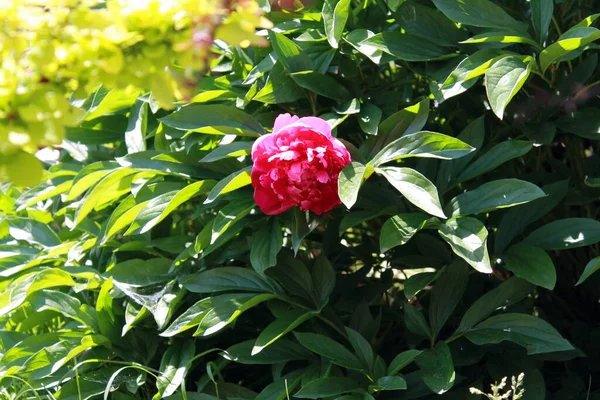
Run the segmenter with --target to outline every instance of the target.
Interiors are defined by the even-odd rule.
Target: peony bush
[[[594,0],[426,0],[230,2],[192,1],[11,1],[1,5],[0,51],[4,59],[0,80],[0,256],[0,397],[8,399],[107,399],[238,400],[313,399],[352,400],[387,399],[599,399],[600,200],[599,7]]]

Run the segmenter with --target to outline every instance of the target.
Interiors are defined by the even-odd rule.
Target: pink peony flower
[[[252,148],[252,184],[255,190],[254,197],[256,203],[265,214],[272,215],[281,213],[297,205],[304,211],[308,210],[320,214],[329,211],[341,203],[338,194],[338,177],[340,172],[351,160],[350,154],[342,143],[331,135],[331,129],[327,122],[317,117],[300,118],[286,114],[281,114],[276,119],[272,134],[264,135],[257,139]]]

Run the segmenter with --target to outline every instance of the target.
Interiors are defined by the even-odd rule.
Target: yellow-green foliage
[[[59,144],[64,136],[65,126],[74,125],[83,114],[82,110],[73,106],[73,99],[84,99],[101,85],[111,89],[120,89],[133,94],[149,90],[162,108],[171,109],[174,101],[189,98],[199,72],[205,69],[213,39],[217,37],[231,44],[246,46],[260,43],[261,39],[254,34],[257,27],[267,27],[269,22],[261,16],[257,5],[253,1],[234,2],[226,9],[220,0],[5,0],[0,5],[0,55],[3,63],[0,75],[0,181],[7,180],[26,185],[36,181],[41,175],[41,167],[34,157],[21,153],[32,153],[40,146]],[[23,168],[27,168],[29,174],[23,174]]]

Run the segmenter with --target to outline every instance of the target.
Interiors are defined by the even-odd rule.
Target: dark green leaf
[[[342,345],[326,336],[312,333],[300,333],[296,332],[294,334],[300,343],[309,350],[329,360],[333,363],[349,369],[360,370],[364,368],[359,359]]]
[[[375,360],[373,350],[370,343],[358,332],[350,328],[346,327],[345,329],[348,336],[348,339],[353,348],[356,355],[363,365],[365,371],[371,371],[374,365]]]
[[[312,311],[307,311],[304,309],[294,308],[287,311],[272,322],[260,333],[251,352],[252,357],[262,351],[267,347],[312,317],[317,314]]]
[[[422,213],[407,213],[394,216],[385,222],[381,229],[380,236],[380,251],[383,253],[397,246],[405,245],[418,231],[426,226],[429,216]]]
[[[318,308],[323,308],[328,303],[329,297],[335,287],[336,277],[335,271],[326,257],[322,256],[315,261],[312,270],[312,279],[315,297],[315,298],[319,300]]]
[[[378,127],[380,123],[382,115],[382,112],[380,108],[370,103],[366,103],[361,107],[360,112],[358,118],[359,124],[362,130],[366,133],[372,135],[378,135]]]
[[[263,277],[254,271],[246,268],[234,267],[219,267],[203,272],[197,273],[186,279],[181,283],[188,291],[199,293],[207,293],[227,291],[239,291],[262,292],[273,293],[277,290],[269,279]]]
[[[455,22],[467,25],[492,28],[499,28],[503,29],[507,28],[517,31],[526,31],[526,24],[515,20],[511,17],[499,6],[488,0],[432,0],[436,7],[450,19]]]
[[[441,394],[449,390],[454,385],[455,377],[454,366],[450,350],[446,342],[437,342],[434,348],[426,350],[416,358],[416,362],[421,370],[422,378],[426,385],[437,394]]]
[[[446,268],[436,281],[434,288],[431,295],[431,300],[429,308],[429,319],[433,338],[435,339],[460,301],[468,283],[469,269],[465,262],[459,261],[452,264]]]
[[[379,378],[375,384],[370,386],[372,388],[377,391],[386,390],[404,390],[407,388],[407,384],[405,380],[398,376],[386,376]]]
[[[405,301],[404,308],[404,321],[408,330],[412,332],[417,335],[427,338],[431,338],[432,336],[431,330],[426,320],[421,311],[419,311],[416,307],[412,305]]]
[[[501,253],[510,242],[525,229],[528,225],[537,220],[558,205],[558,204],[564,197],[568,191],[569,181],[565,180],[544,186],[543,189],[547,196],[517,207],[511,209],[505,214],[501,220],[495,236],[495,253]]]
[[[395,12],[397,23],[409,34],[415,35],[438,44],[446,46],[455,46],[460,42],[466,38],[466,33],[458,28],[455,23],[451,21],[440,12],[436,10],[413,1],[405,1]]]
[[[559,250],[586,246],[600,242],[600,221],[589,218],[568,218],[557,220],[543,226],[534,231],[523,240],[523,243],[534,246],[540,247],[546,250]]]
[[[554,289],[557,278],[556,271],[552,260],[548,254],[540,248],[524,244],[517,244],[512,246],[501,256],[505,264],[505,268],[511,271],[517,276],[522,278],[534,284],[550,290]]]
[[[330,76],[314,71],[308,71],[304,72],[298,72],[291,75],[292,79],[296,82],[297,85],[319,95],[339,101],[344,101],[350,99],[352,96],[346,88]]]
[[[327,377],[314,380],[303,386],[294,396],[298,398],[319,399],[339,395],[345,393],[357,391],[361,389],[361,387],[357,381],[346,377]]]
[[[533,184],[528,182],[516,179],[503,179],[486,183],[473,190],[461,194],[452,199],[445,209],[446,213],[454,217],[488,212],[503,208],[511,207],[538,199],[547,195],[540,188]]]
[[[593,273],[600,269],[600,257],[595,257],[597,258],[592,259],[586,266],[581,276],[575,286],[579,285],[589,278]]]
[[[408,350],[401,353],[394,357],[394,358],[390,363],[387,371],[387,375],[391,376],[395,375],[408,365],[419,356],[423,352],[420,350]]]
[[[530,0],[531,14],[531,19],[538,43],[543,44],[547,37],[550,24],[554,9],[554,0]]]
[[[517,277],[512,277],[478,299],[465,313],[457,330],[457,334],[468,331],[476,324],[493,313],[495,311],[503,308],[508,307],[529,295],[533,290],[533,286],[525,280]]]
[[[382,32],[362,41],[360,45],[368,45],[387,53],[399,60],[415,62],[443,60],[458,55],[448,50],[430,41],[411,34],[405,34],[398,32]]]
[[[559,334],[553,326],[539,318],[525,314],[508,313],[494,316],[477,325],[466,333],[466,337],[471,341],[477,345],[494,344],[507,340],[525,347],[529,355],[554,352],[573,350],[573,346]]]
[[[498,144],[480,157],[461,173],[456,179],[456,183],[461,183],[493,170],[499,166],[512,159],[523,156],[533,148],[532,143],[527,141],[509,140]]]
[[[281,228],[276,218],[271,218],[270,223],[258,231],[253,235],[250,253],[250,259],[253,269],[262,275],[268,268],[274,266],[277,262],[277,256],[283,244],[283,236]]]
[[[232,107],[221,105],[200,105],[195,104],[182,108],[167,116],[160,119],[163,124],[181,130],[193,130],[197,132],[208,134],[217,134],[221,135],[228,134],[257,137],[264,133],[261,125],[249,115]]]
[[[249,340],[235,345],[227,349],[222,355],[226,359],[243,364],[248,364],[252,365],[257,364],[272,364],[283,363],[291,361],[309,360],[313,357],[305,348],[291,341],[284,339],[280,339],[256,355],[250,355],[255,344],[255,340]]]

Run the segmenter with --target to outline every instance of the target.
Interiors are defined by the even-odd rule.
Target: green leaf
[[[311,71],[313,68],[311,61],[307,54],[296,44],[293,41],[282,34],[273,31],[269,31],[269,38],[278,60],[287,72],[292,73],[307,71]]]
[[[378,135],[378,127],[380,123],[382,115],[382,110],[378,107],[370,103],[366,103],[361,107],[360,112],[358,117],[358,121],[361,128],[364,132],[370,135]]]
[[[557,220],[543,226],[534,231],[523,240],[524,244],[536,246],[546,250],[558,250],[582,247],[600,242],[600,221],[589,218],[567,218],[565,219]]]
[[[382,58],[383,52],[376,47],[368,44],[362,43],[367,39],[374,36],[374,33],[366,29],[356,29],[346,35],[345,40],[349,43],[358,51],[362,54],[370,59],[374,63],[378,65],[380,64]]]
[[[439,277],[436,282],[431,295],[431,300],[429,308],[429,319],[432,332],[432,336],[434,340],[437,336],[460,301],[468,283],[469,269],[464,262],[460,261],[450,264]]]
[[[221,144],[215,149],[204,157],[198,162],[204,163],[208,163],[220,160],[227,158],[235,158],[249,155],[252,147],[253,142],[238,142],[240,141],[231,143],[225,145]]]
[[[266,327],[259,335],[251,352],[253,356],[259,353],[264,349],[303,323],[317,314],[315,311],[306,311],[305,309],[293,308],[284,313]]]
[[[219,210],[212,225],[211,231],[210,244],[214,244],[219,238],[227,232],[230,227],[237,226],[236,223],[248,215],[256,206],[253,199],[250,197],[246,197],[232,201],[231,201],[225,206]]]
[[[274,381],[266,386],[258,395],[254,400],[286,400],[291,392],[293,392],[300,383],[305,371],[301,369],[299,370],[293,371],[283,376],[279,379],[274,379]]]
[[[74,225],[77,226],[95,209],[109,202],[122,196],[130,191],[130,185],[135,175],[136,171],[129,168],[118,168],[109,173],[86,193],[75,213]]]
[[[469,180],[481,175],[494,169],[508,161],[522,156],[526,154],[532,149],[533,145],[532,142],[516,140],[510,140],[499,143],[480,157],[461,173],[460,173],[456,179],[456,183],[461,183]]]
[[[342,219],[340,223],[338,232],[340,236],[349,229],[358,225],[362,223],[373,219],[380,216],[388,216],[392,214],[396,211],[396,207],[392,206],[382,209],[371,209],[363,211],[351,212],[345,215]]]
[[[427,338],[431,338],[432,336],[431,329],[421,311],[419,311],[416,307],[412,305],[405,301],[404,306],[404,321],[407,329],[411,332],[422,337]]]
[[[358,332],[350,328],[346,327],[345,329],[348,336],[348,339],[353,348],[356,355],[363,365],[365,371],[371,371],[373,368],[375,360],[373,350],[370,343]]]
[[[407,213],[405,214],[399,214],[387,220],[381,228],[380,237],[380,251],[383,253],[397,246],[405,245],[418,231],[424,228],[427,224],[429,217],[428,215],[421,213]]]
[[[529,44],[537,48],[541,49],[537,42],[530,38],[519,35],[509,31],[489,31],[473,36],[468,39],[461,42],[461,44],[493,43],[518,43]]]
[[[475,269],[482,273],[493,273],[487,249],[487,239],[488,233],[486,228],[479,220],[469,217],[454,219],[449,220],[443,225],[441,225],[438,231],[440,235],[451,247],[455,254],[462,258]]]
[[[312,381],[302,387],[294,396],[298,398],[319,399],[335,396],[346,393],[358,391],[362,388],[356,380],[344,377],[327,377],[325,378],[320,378]]]
[[[305,93],[294,81],[285,70],[280,61],[278,61],[272,69],[264,86],[256,94],[252,100],[258,101],[267,104],[277,104],[297,101],[305,97]]]
[[[359,113],[361,108],[360,100],[356,98],[352,98],[352,99],[346,102],[335,107],[334,108],[335,113],[342,115],[351,115]]]
[[[125,141],[128,153],[133,153],[146,150],[145,138],[147,134],[148,107],[148,103],[138,99],[131,109],[127,129],[125,132]]]
[[[17,240],[26,241],[31,244],[36,244],[45,247],[52,247],[57,246],[62,243],[60,239],[56,234],[48,225],[30,218],[14,217],[7,217],[3,220],[8,224],[8,235]]]
[[[218,197],[236,190],[240,188],[251,184],[251,166],[249,166],[233,173],[229,175],[217,183],[208,194],[207,198],[204,203],[205,204],[211,203]]]
[[[159,283],[168,281],[170,277],[169,271],[171,260],[160,258],[148,259],[150,260],[134,259],[124,261],[115,265],[103,274],[106,278],[112,277],[113,282],[116,286],[119,283],[134,287],[139,287],[150,286]]]
[[[505,268],[511,271],[517,276],[522,278],[536,285],[552,290],[556,284],[557,277],[555,268],[551,258],[545,251],[537,247],[524,244],[516,244],[508,249],[501,257],[505,264]]]
[[[195,354],[195,346],[194,342],[190,340],[176,342],[169,346],[163,355],[160,366],[160,374],[157,379],[156,383],[158,392],[153,396],[153,400],[157,400],[164,397],[172,395],[180,387],[186,376],[192,359]]]
[[[495,235],[495,253],[501,253],[512,240],[515,237],[521,233],[528,225],[537,220],[547,213],[559,204],[566,194],[568,190],[568,181],[564,180],[544,186],[543,189],[547,196],[534,201],[511,209],[505,214],[501,220]]]
[[[454,385],[455,377],[454,366],[450,350],[446,342],[437,342],[434,348],[426,350],[416,358],[416,362],[420,369],[423,382],[433,391],[438,394],[442,394],[450,389]]]
[[[362,364],[359,359],[342,345],[326,336],[312,333],[301,333],[295,332],[294,334],[301,345],[305,347],[309,350],[329,360],[335,364],[347,368],[357,370],[362,370],[363,368]]]
[[[279,254],[277,266],[268,270],[267,274],[281,284],[285,290],[286,294],[297,296],[306,300],[312,306],[319,307],[319,302],[315,295],[315,291],[313,285],[313,280],[309,270],[305,264],[299,259],[295,258],[285,251]]]
[[[426,131],[423,131],[403,136],[393,141],[383,148],[368,164],[375,167],[394,160],[412,157],[419,157],[443,159],[448,160],[462,157],[474,151],[474,148],[458,139],[438,133]]]
[[[506,340],[523,346],[527,351],[528,355],[573,350],[573,346],[559,334],[553,326],[541,319],[530,315],[524,314],[509,313],[494,316],[477,325],[466,333],[466,338],[477,345],[496,344]]]
[[[250,261],[254,270],[261,274],[262,274],[269,268],[277,264],[277,255],[281,249],[283,244],[283,236],[281,228],[276,218],[271,218],[270,223],[255,233],[252,238],[252,242],[250,252]]]
[[[556,126],[563,131],[588,139],[595,140],[600,140],[600,109],[593,107],[587,107],[574,112],[569,113],[560,117],[556,121]]]
[[[435,281],[441,272],[441,270],[436,272],[428,272],[418,273],[409,277],[404,283],[404,294],[407,300],[411,299],[424,289],[428,285]]]
[[[97,318],[93,312],[94,310],[82,305],[78,299],[68,294],[55,290],[48,290],[44,289],[33,294],[27,299],[37,313],[47,310],[51,310],[56,311],[62,314],[66,317],[79,322],[94,331],[98,331],[96,319]]]
[[[338,180],[338,194],[343,204],[349,209],[354,205],[357,199],[359,191],[368,169],[362,164],[358,162],[351,162],[340,172]]]
[[[546,196],[546,194],[538,187],[532,183],[516,179],[502,179],[483,184],[476,189],[461,194],[453,198],[447,206],[445,212],[454,217],[482,213],[510,207],[529,202]]]
[[[321,309],[325,307],[329,300],[329,297],[333,291],[336,281],[336,275],[332,265],[325,256],[319,256],[315,262],[312,269],[312,279],[315,298],[319,300],[317,306]]]
[[[101,245],[105,243],[121,230],[130,225],[143,207],[148,204],[149,200],[136,204],[136,200],[134,196],[130,195],[125,200],[121,201],[110,216],[100,235],[99,236]]]
[[[436,187],[426,177],[415,170],[410,168],[388,167],[376,168],[376,172],[384,176],[392,186],[394,186],[408,201],[430,214],[442,218],[446,218],[441,206],[438,193]]]
[[[215,185],[215,181],[207,180],[193,183],[180,190],[169,191],[154,198],[141,207],[126,234],[126,235],[135,234],[142,234],[149,231],[163,220],[178,207],[192,198],[209,192]]]
[[[586,280],[595,272],[600,269],[600,257],[595,257],[597,258],[592,259],[586,266],[581,276],[576,284],[576,286],[580,285],[582,283]]]
[[[531,14],[531,19],[538,43],[543,44],[548,35],[548,31],[554,10],[554,0],[530,0]]]
[[[572,51],[582,48],[589,43],[593,42],[600,39],[600,30],[587,26],[581,26],[572,28],[560,36],[558,40],[543,50],[539,55],[540,68],[542,73],[554,62]]]
[[[264,133],[262,126],[251,116],[233,107],[222,105],[207,105],[193,104],[182,108],[160,119],[163,124],[181,130],[192,130],[196,132],[221,135],[230,134],[245,136],[257,137]]]
[[[219,331],[237,319],[241,314],[263,302],[276,298],[276,295],[267,293],[260,294],[252,293],[240,293],[236,294],[225,294],[219,296],[209,297],[199,301],[193,305],[173,321],[169,327],[159,335],[166,337],[170,337],[197,326],[194,336],[209,336]]]
[[[443,82],[438,86],[439,96],[442,100],[446,100],[464,92],[476,83],[479,76],[485,73],[490,66],[499,59],[508,55],[503,50],[491,48],[492,49],[483,49],[476,52],[462,60]]]
[[[479,27],[509,29],[519,32],[524,32],[528,27],[522,22],[517,21],[511,17],[499,6],[488,0],[432,0],[436,7],[450,19],[461,24]]]
[[[333,48],[337,49],[343,33],[348,17],[349,19],[351,0],[325,0],[322,11],[324,27],[328,42]]]
[[[315,71],[305,71],[291,74],[292,79],[296,82],[297,85],[319,95],[342,102],[352,98],[351,94],[345,87],[332,77]]]
[[[227,291],[237,291],[260,292],[274,293],[278,290],[269,279],[262,276],[250,269],[238,267],[220,267],[194,274],[183,281],[182,284],[187,290],[197,293],[209,293]]]
[[[225,358],[242,364],[255,365],[259,365],[263,364],[268,365],[292,361],[311,360],[313,355],[303,347],[294,342],[284,339],[280,339],[256,355],[250,355],[256,340],[249,340],[235,345],[227,349],[227,351],[221,354]]]
[[[361,45],[368,45],[387,53],[397,59],[412,62],[435,61],[450,58],[458,54],[449,51],[445,48],[430,41],[411,34],[405,34],[398,32],[382,32],[375,35],[360,42]]]
[[[395,356],[394,358],[390,363],[387,372],[387,376],[393,376],[395,375],[412,362],[424,351],[421,350],[407,350]]]
[[[402,3],[395,13],[397,23],[408,33],[444,46],[453,46],[465,39],[466,33],[458,28],[455,23],[452,22],[439,11],[412,1],[407,1]]]
[[[407,389],[407,385],[406,381],[402,378],[398,376],[385,376],[378,379],[374,385],[370,385],[370,389],[371,388],[377,391],[386,390],[403,390]]]
[[[429,99],[426,98],[413,105],[399,111],[393,114],[382,122],[379,127],[379,134],[375,137],[369,137],[364,144],[365,153],[370,155],[371,158],[387,145],[397,139],[404,135],[409,135],[419,131],[424,127],[427,121],[429,112]]]
[[[467,331],[479,322],[490,315],[497,310],[509,307],[526,297],[533,291],[534,287],[525,280],[517,277],[513,277],[505,281],[495,288],[481,296],[464,314],[456,333],[459,334]]]
[[[493,64],[485,73],[485,84],[487,95],[491,108],[499,119],[503,119],[505,109],[508,104],[521,88],[529,76],[534,62],[525,63],[520,56],[508,56],[500,59]]]
[[[122,167],[140,171],[147,171],[153,173],[147,175],[169,175],[178,176],[186,178],[212,179],[221,177],[223,173],[218,173],[200,166],[187,164],[180,160],[181,153],[165,153],[157,151],[145,151],[131,154],[121,157],[115,159]]]
[[[75,286],[75,282],[69,274],[57,268],[49,268],[35,272],[19,276],[7,286],[2,289],[4,290],[0,294],[0,316],[4,316],[24,303],[28,296],[44,289],[63,286],[71,287]]]

